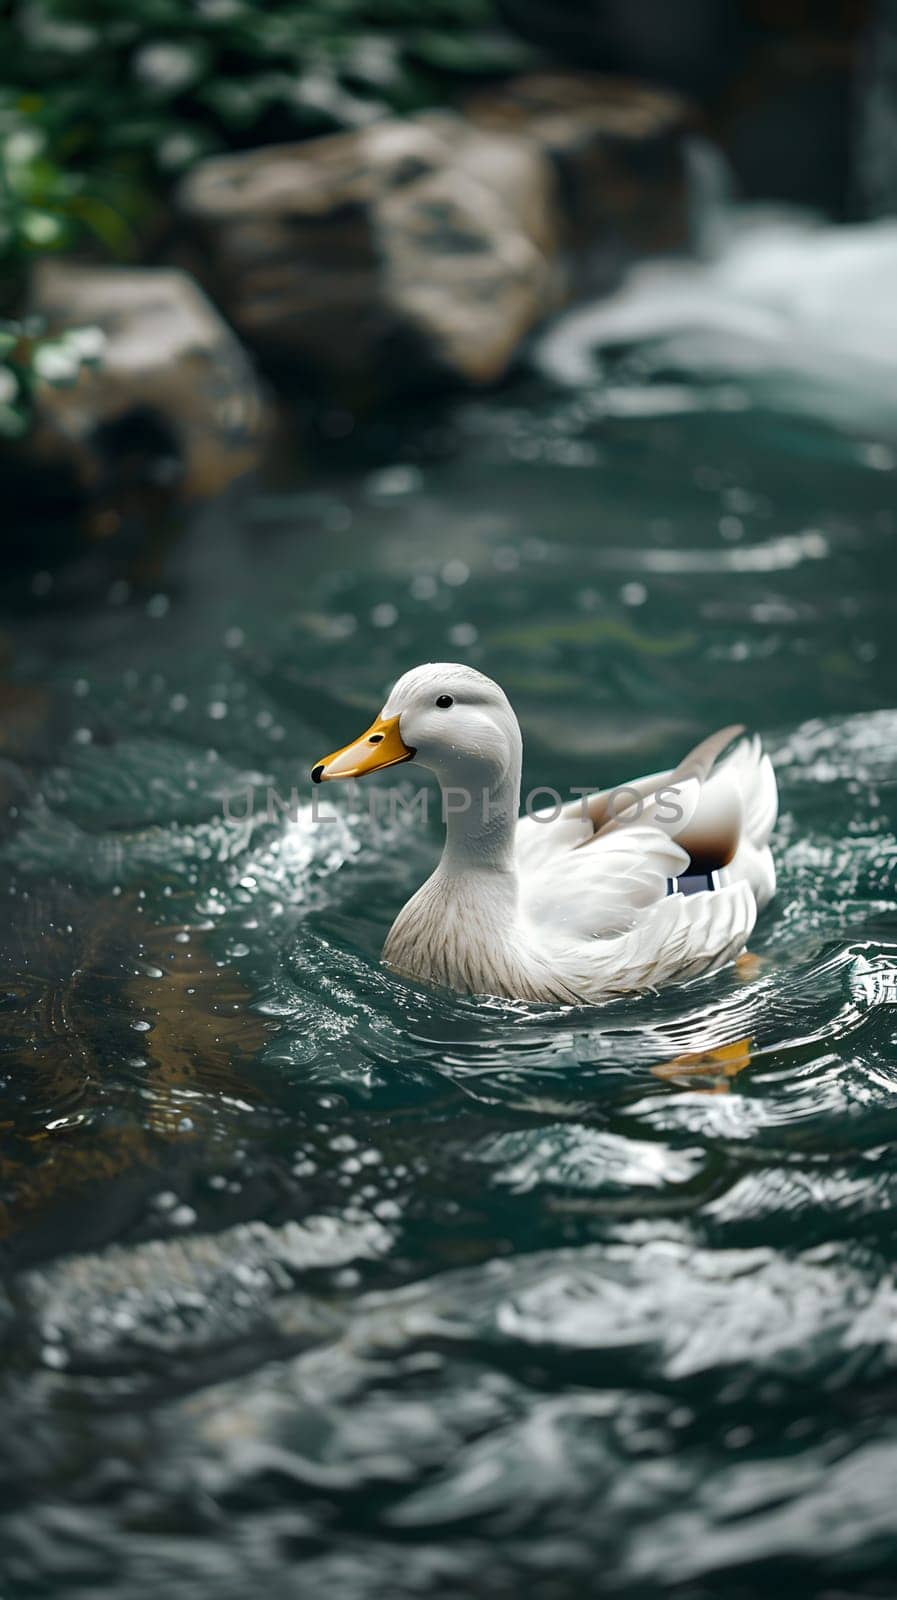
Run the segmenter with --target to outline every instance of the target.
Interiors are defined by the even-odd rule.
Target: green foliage
[[[48,383],[57,388],[75,383],[82,369],[99,361],[102,356],[104,337],[100,328],[86,327],[69,330],[57,336],[48,336],[35,318],[22,322],[0,321],[0,440],[15,440],[26,432],[30,422],[34,388],[39,383]]]
[[[386,112],[408,112],[443,101],[460,78],[515,69],[526,61],[526,51],[497,25],[491,0],[16,0],[0,9],[0,305],[11,316],[21,300],[29,262],[36,256],[77,245],[122,259],[144,252],[171,186],[198,158],[210,152],[314,135],[364,123]],[[39,350],[61,363],[58,342],[43,345],[7,322],[5,355],[0,356],[0,438],[14,436],[26,425],[30,396],[40,375]]]
[[[35,209],[67,227],[74,219],[103,237],[125,202],[125,225],[141,213],[141,203],[128,203],[128,189],[157,193],[206,152],[306,136],[364,123],[389,109],[404,112],[445,100],[450,79],[520,67],[524,49],[496,26],[489,0],[146,0],[22,0],[0,19],[0,58],[6,65],[5,113],[30,124],[32,151],[18,176],[34,189]],[[89,177],[79,189],[48,169],[52,164]],[[51,221],[32,218],[39,232],[50,234]],[[105,240],[115,250],[122,249],[124,235]],[[95,217],[90,214],[93,197],[100,207]],[[26,233],[21,248],[32,248]]]
[[[126,252],[130,235],[121,178],[101,168],[89,174],[68,163],[66,139],[46,101],[36,94],[0,90],[0,280],[7,295],[14,293],[23,267],[31,257],[63,248],[90,234],[115,255]]]
[[[408,112],[444,100],[452,81],[480,73],[511,70],[525,60],[525,50],[496,25],[491,0],[236,0],[21,0],[0,15],[0,59],[4,60],[7,88],[0,92],[0,135],[8,151],[0,178],[0,271],[12,256],[66,245],[76,232],[91,234],[117,255],[127,250],[158,197],[194,160],[211,151],[301,137],[361,124],[386,111]]]

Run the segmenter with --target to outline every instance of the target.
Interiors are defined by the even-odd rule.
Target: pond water
[[[3,949],[0,1163],[5,1289],[1,1290],[0,1594],[204,1597],[289,1596],[618,1596],[885,1595],[897,1567],[897,1291],[895,790],[895,429],[886,408],[852,428],[812,397],[822,380],[699,360],[645,329],[559,379],[533,371],[501,394],[348,430],[336,413],[317,473],[248,490],[129,563],[113,551],[15,579],[4,602]],[[522,719],[528,784],[605,786],[673,760],[708,730],[740,718],[761,730],[780,777],[779,892],[738,968],[658,996],[565,1012],[424,993],[382,972],[376,958],[391,917],[436,860],[440,828],[333,787],[312,816],[310,764],[364,727],[398,672],[430,657],[468,660],[502,681]]]

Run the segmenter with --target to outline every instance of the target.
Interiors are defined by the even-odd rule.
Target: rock
[[[837,216],[852,215],[858,198],[849,185],[849,165],[863,108],[862,74],[881,81],[883,70],[880,54],[895,0],[832,0],[826,4],[797,0],[777,4],[764,0],[571,0],[496,0],[504,24],[552,58],[605,73],[620,74],[687,93],[702,104],[711,136],[722,144],[743,195],[823,208]],[[888,134],[885,124],[872,165],[887,164]],[[858,63],[861,81],[859,98],[856,83]]]
[[[558,225],[551,171],[535,146],[472,126],[450,113],[379,123],[357,132],[203,160],[186,180],[179,203],[197,249],[190,260],[239,333],[270,368],[301,367],[306,376],[351,391],[396,392],[438,378],[482,386],[503,376],[524,336],[562,298],[564,283],[557,261]]]
[[[584,74],[557,73],[529,76],[475,97],[465,118],[444,113],[375,124],[357,132],[205,160],[184,181],[179,203],[195,248],[188,259],[241,335],[270,368],[297,367],[320,384],[356,394],[394,392],[440,378],[481,386],[503,377],[527,333],[568,297],[573,284],[603,282],[633,253],[681,244],[688,230],[684,141],[690,118],[686,103],[670,94]]]
[[[607,278],[622,261],[636,254],[681,246],[688,236],[688,193],[685,143],[692,119],[688,103],[676,95],[637,84],[587,73],[558,72],[525,76],[472,98],[465,110],[478,126],[525,140],[547,158],[554,172],[575,279],[593,282]]]
[[[102,267],[43,260],[35,270],[29,310],[45,318],[52,332],[88,325],[102,329],[104,345],[97,365],[83,369],[73,386],[38,385],[36,423],[24,446],[29,464],[70,470],[81,493],[114,495],[121,479],[129,489],[138,480],[167,486],[188,498],[212,495],[255,464],[265,432],[265,408],[257,379],[239,341],[188,275],[172,268]]]

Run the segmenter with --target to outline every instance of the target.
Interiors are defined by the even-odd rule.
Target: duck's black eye
[[[447,694],[442,694],[437,699],[435,703],[438,708],[443,709],[449,708],[454,704],[453,697]]]

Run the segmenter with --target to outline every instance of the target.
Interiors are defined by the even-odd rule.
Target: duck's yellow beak
[[[417,752],[403,742],[399,729],[399,715],[388,718],[378,717],[358,739],[328,756],[312,768],[311,777],[315,783],[337,779],[355,778],[412,759]]]

